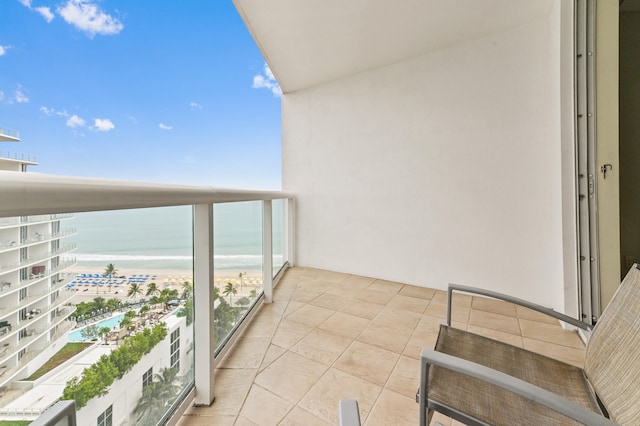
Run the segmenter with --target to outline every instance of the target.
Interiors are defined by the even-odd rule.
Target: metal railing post
[[[214,283],[213,274],[214,270],[213,257],[213,204],[199,204],[194,206],[194,233],[193,237],[194,253],[194,319],[195,383],[195,405],[206,406],[210,405],[215,399],[214,390],[214,358],[215,348],[213,324],[214,312],[213,287]]]
[[[263,283],[264,299],[265,303],[271,303],[273,295],[273,256],[272,233],[273,224],[272,221],[272,200],[264,200],[263,203]]]
[[[293,198],[286,199],[285,214],[285,227],[284,231],[285,251],[285,259],[291,267],[295,266],[295,199]]]

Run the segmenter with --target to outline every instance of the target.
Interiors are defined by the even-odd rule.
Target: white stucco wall
[[[444,289],[449,281],[508,292],[561,310],[564,302],[561,186],[559,18],[558,7],[551,16],[504,32],[319,86],[283,96],[283,189],[297,194],[297,264]]]

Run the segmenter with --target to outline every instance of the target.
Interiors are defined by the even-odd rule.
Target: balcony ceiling
[[[289,0],[232,0],[285,93],[299,90],[400,61],[425,53],[515,27],[525,22],[549,15],[556,0]]]

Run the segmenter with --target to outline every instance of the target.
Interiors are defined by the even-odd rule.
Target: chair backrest
[[[591,384],[613,420],[622,425],[640,425],[640,355],[640,265],[635,264],[628,273],[609,304],[605,309],[594,330],[587,346],[584,369]]]

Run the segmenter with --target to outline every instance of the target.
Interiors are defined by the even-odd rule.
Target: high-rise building
[[[0,396],[12,387],[11,382],[29,376],[66,343],[68,330],[74,325],[69,319],[75,308],[68,303],[75,293],[66,287],[72,276],[64,271],[75,264],[75,259],[67,255],[76,247],[62,243],[64,238],[74,234],[74,230],[66,230],[61,227],[62,223],[73,215],[48,215],[0,218]],[[12,150],[0,150],[0,171],[27,172],[28,167],[38,164],[35,158],[14,154]],[[0,148],[20,141],[18,133],[0,129]]]

